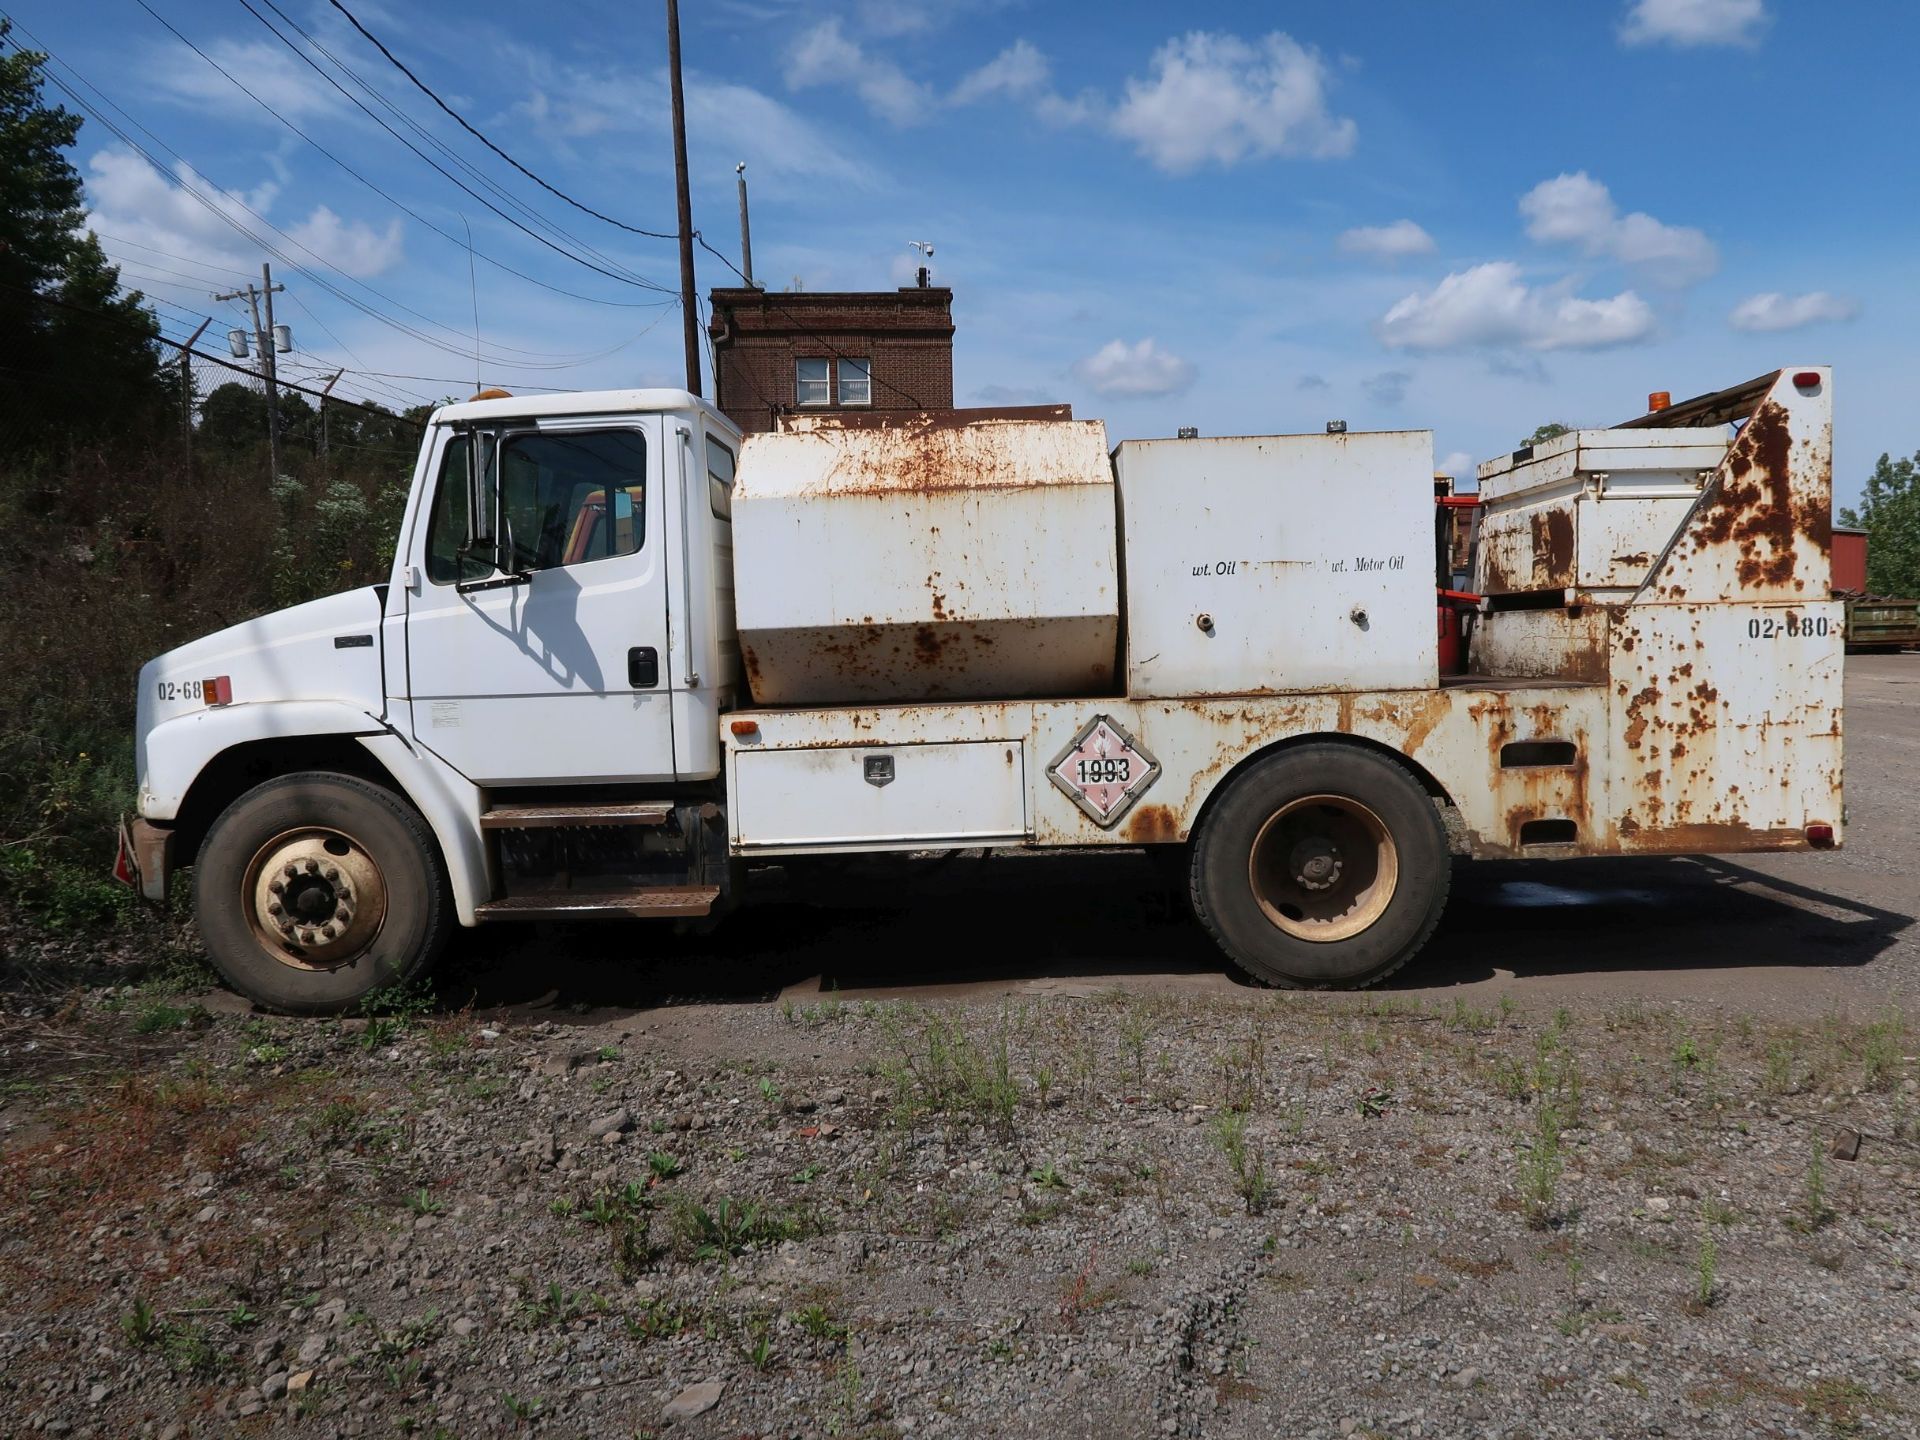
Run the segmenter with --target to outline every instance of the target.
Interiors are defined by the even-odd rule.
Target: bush
[[[351,456],[344,465],[282,450],[285,472],[269,492],[263,458],[249,451],[187,450],[171,434],[163,440],[0,460],[0,531],[9,537],[12,562],[0,595],[0,733],[0,899],[38,923],[63,930],[110,926],[131,914],[130,897],[109,879],[117,821],[134,807],[133,725],[136,675],[142,662],[179,644],[277,607],[385,578],[408,482],[408,465],[398,451]]]

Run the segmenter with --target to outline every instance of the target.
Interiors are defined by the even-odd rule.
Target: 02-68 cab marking
[[[183,681],[161,680],[156,683],[156,698],[163,703],[178,701],[198,701],[206,698],[206,682],[202,680],[189,680]]]

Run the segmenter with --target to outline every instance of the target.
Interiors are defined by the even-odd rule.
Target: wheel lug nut
[[[320,935],[323,940],[330,941],[336,938],[337,932],[333,925],[328,925],[321,930]]]
[[[329,865],[325,869],[323,873],[325,879],[330,882],[334,882],[339,879],[340,873],[336,866]]]
[[[299,867],[295,862],[289,861],[284,866],[283,873],[290,878],[296,876],[299,872]]]
[[[342,906],[337,910],[335,918],[337,922],[344,925],[351,921],[351,912],[349,908]]]
[[[284,894],[286,888],[284,880],[276,878],[269,883],[269,889],[272,894],[279,895]]]
[[[283,906],[277,901],[269,904],[268,911],[269,915],[278,916],[283,914]]]
[[[317,874],[319,869],[317,860],[309,858],[304,863],[304,870],[309,875]]]

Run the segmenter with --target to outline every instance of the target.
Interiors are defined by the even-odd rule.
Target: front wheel
[[[421,816],[389,791],[351,775],[312,771],[276,778],[242,795],[213,823],[195,864],[195,907],[202,938],[215,965],[233,987],[265,1008],[296,1014],[336,1013],[377,991],[420,974],[444,943],[452,922],[448,885],[432,835]]]
[[[1228,955],[1258,981],[1293,988],[1360,988],[1381,981],[1417,953],[1439,921],[1450,885],[1450,861],[1444,828],[1432,802],[1408,770],[1384,755],[1352,745],[1315,742],[1260,760],[1234,779],[1206,817],[1191,856],[1190,887],[1196,914]]]

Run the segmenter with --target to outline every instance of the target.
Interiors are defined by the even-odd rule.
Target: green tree
[[[1541,444],[1568,433],[1571,427],[1559,422],[1549,422],[1540,426],[1522,443],[1528,446]]]
[[[41,54],[17,51],[0,56],[0,348],[4,348],[5,380],[18,402],[8,406],[5,442],[33,447],[54,438],[88,442],[145,430],[169,393],[159,371],[158,323],[137,292],[121,294],[119,275],[91,233],[80,233],[85,216],[80,177],[63,152],[75,143],[82,119],[43,101]],[[0,38],[8,34],[11,23],[0,17]]]
[[[200,403],[196,439],[204,448],[233,453],[246,453],[257,447],[264,449],[267,442],[265,395],[242,381],[229,381],[216,386]]]
[[[1883,452],[1867,481],[1860,507],[1841,510],[1841,524],[1868,531],[1868,589],[1875,594],[1903,598],[1920,598],[1920,451],[1912,457],[1895,460]]]

